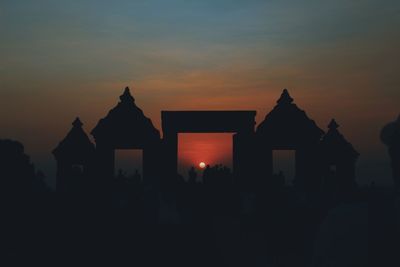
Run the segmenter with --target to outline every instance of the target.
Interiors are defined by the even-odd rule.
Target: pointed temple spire
[[[322,148],[323,147],[327,152],[332,154],[337,153],[341,156],[346,157],[356,158],[360,155],[359,154],[354,148],[351,143],[348,142],[342,134],[338,131],[339,125],[334,118],[329,123],[328,127],[328,131],[325,136],[324,135],[321,141]]]
[[[131,95],[129,87],[126,87],[123,94],[120,97],[121,102],[124,103],[131,103],[135,101],[134,97]]]
[[[281,105],[290,104],[293,102],[293,98],[289,95],[288,90],[285,88],[282,93],[280,97],[277,101],[277,103]]]
[[[76,159],[80,159],[86,155],[91,155],[94,151],[94,145],[93,145],[82,127],[83,124],[78,116],[72,123],[73,126],[66,136],[58,145],[53,151],[53,153],[57,159],[64,158],[68,158],[72,160]]]
[[[308,117],[306,113],[302,110],[294,103],[294,99],[290,96],[288,90],[284,89],[281,94],[280,98],[277,100],[277,104],[273,109],[273,110],[266,115],[264,120],[258,126],[256,132],[259,137],[267,143],[284,144],[290,140],[291,144],[301,145],[313,143],[314,144],[318,143],[321,138],[325,133],[322,129],[319,128],[313,120]]]
[[[77,117],[76,118],[72,124],[75,128],[81,128],[83,124],[80,119],[81,118]]]
[[[160,137],[159,131],[155,128],[150,119],[146,117],[141,109],[136,105],[134,97],[131,95],[129,87],[125,87],[123,94],[119,97],[120,99],[118,104],[108,112],[107,116],[99,120],[98,124],[94,128],[91,133],[95,139],[97,144],[101,143],[105,143],[109,146],[111,145],[117,147],[124,143],[139,144],[143,145],[143,143],[149,144],[158,141]]]
[[[336,123],[338,122],[335,121],[335,119],[332,119],[328,126],[329,131],[330,130],[334,130],[338,129],[340,125]]]

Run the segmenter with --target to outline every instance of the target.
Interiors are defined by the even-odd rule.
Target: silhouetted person
[[[133,179],[134,183],[140,183],[141,181],[141,176],[138,170],[139,169],[135,169],[135,174],[134,172]]]
[[[211,169],[210,165],[207,165],[203,172],[203,183],[205,183],[205,184],[209,182],[210,175],[211,173]]]
[[[118,181],[124,181],[126,179],[126,175],[124,173],[122,169],[119,169],[118,172],[117,177],[116,177]]]
[[[33,182],[33,191],[38,192],[47,192],[49,189],[46,184],[45,181],[46,177],[44,173],[40,170],[36,172],[36,180],[34,184]]]
[[[277,176],[277,180],[278,184],[283,186],[284,184],[285,186],[285,177],[283,171],[279,171],[278,175]]]
[[[400,189],[400,114],[396,121],[390,123],[385,126],[382,130],[380,136],[383,143],[388,147],[388,151],[391,159],[391,164],[393,177],[395,188],[398,192]]]
[[[197,175],[197,173],[194,167],[195,166],[192,166],[189,171],[188,173],[189,177],[189,183],[194,184],[196,183]]]

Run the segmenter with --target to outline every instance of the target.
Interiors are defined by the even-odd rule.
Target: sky
[[[233,158],[233,133],[180,133],[178,136],[178,172],[188,178],[188,171],[193,165],[198,173],[202,173],[202,168],[199,164],[203,162],[206,165],[213,166],[217,164],[232,168]]]
[[[395,0],[343,0],[329,1],[319,0],[273,1],[249,0],[244,1],[226,0],[172,0],[102,1],[86,0],[52,1],[46,0],[24,1],[0,0],[0,138],[11,138],[21,141],[37,167],[43,169],[50,178],[54,176],[56,164],[50,152],[66,134],[76,116],[80,116],[88,133],[116,103],[125,86],[130,86],[137,103],[160,130],[160,110],[206,110],[245,109],[257,111],[257,122],[261,122],[265,116],[273,107],[283,88],[288,88],[297,105],[305,111],[324,130],[332,117],[341,125],[340,130],[361,154],[357,167],[359,183],[390,183],[389,166],[385,148],[379,141],[379,132],[383,125],[395,119],[400,112],[400,51],[400,2]]]

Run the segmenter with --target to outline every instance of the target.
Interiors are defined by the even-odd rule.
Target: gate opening
[[[294,180],[296,168],[295,169],[296,161],[296,155],[295,157],[296,151],[294,150],[273,150],[273,174],[279,176],[283,175],[284,179],[284,181],[286,184],[290,183]]]
[[[189,169],[193,166],[200,177],[204,168],[208,165],[212,166],[219,165],[226,166],[232,170],[233,156],[233,133],[178,133],[178,172],[187,179]]]
[[[135,174],[139,173],[140,177],[143,177],[143,151],[140,149],[119,149],[115,151],[115,172],[114,174],[116,177],[122,174],[125,178],[132,178]]]

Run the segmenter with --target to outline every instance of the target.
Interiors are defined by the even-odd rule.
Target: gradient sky
[[[233,158],[233,133],[180,133],[178,136],[178,172],[185,176],[188,176],[188,169],[192,166],[196,168],[200,173],[201,169],[199,165],[202,161],[207,165],[212,166],[218,164],[232,168]]]
[[[54,175],[55,163],[50,152],[65,135],[77,114],[83,121],[88,133],[117,101],[125,86],[130,86],[138,104],[160,129],[160,110],[215,109],[257,109],[257,122],[261,121],[268,111],[272,109],[283,88],[288,88],[295,101],[324,130],[332,117],[336,118],[343,132],[361,154],[358,166],[359,181],[390,183],[386,150],[378,139],[380,128],[387,122],[394,120],[400,112],[400,33],[400,2],[396,0],[277,1],[192,0],[93,1],[75,0],[63,1],[30,1],[0,0],[0,137],[16,139],[24,143],[27,152],[38,167],[44,169],[49,177]]]

